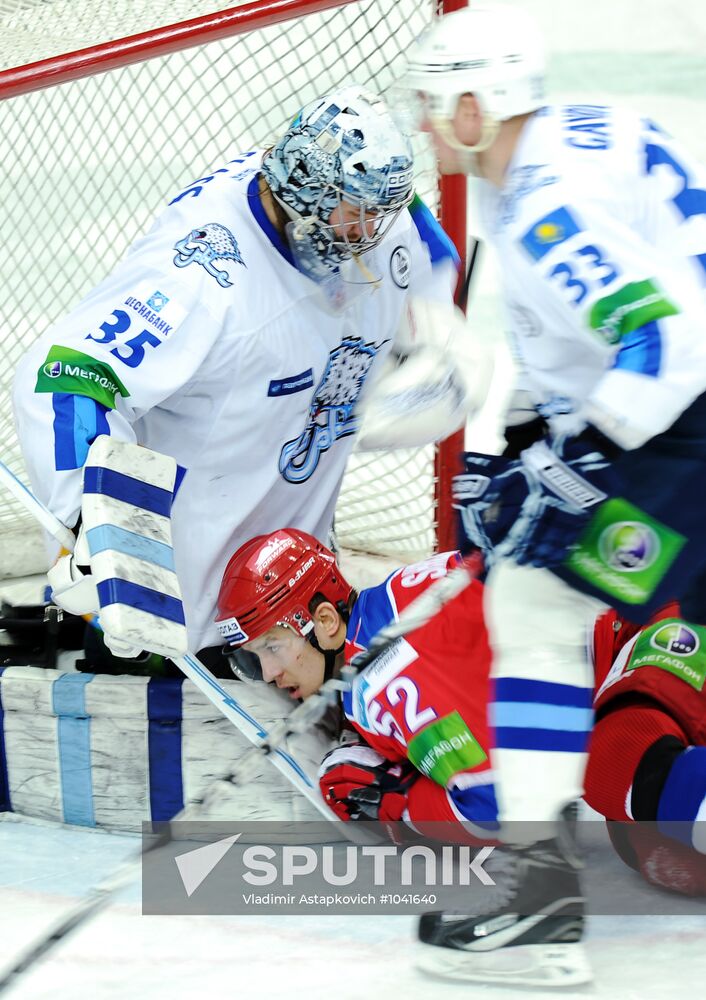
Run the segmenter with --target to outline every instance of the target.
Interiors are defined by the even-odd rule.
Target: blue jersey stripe
[[[490,708],[491,725],[501,728],[507,727],[548,729],[581,732],[588,732],[592,729],[593,713],[591,709],[541,704],[534,704],[511,702],[494,703]]]
[[[150,813],[152,821],[167,821],[183,809],[182,740],[182,688],[183,678],[155,678],[149,681],[147,688],[147,701],[149,725],[148,738]]]
[[[494,687],[494,702],[521,702],[591,708],[593,703],[593,689],[531,679],[509,677],[496,679]]]
[[[60,471],[80,468],[76,458],[74,428],[74,395],[55,393],[52,396],[52,405],[54,413],[53,427],[54,439],[55,467]]]
[[[621,340],[621,347],[614,361],[613,368],[632,371],[657,378],[660,372],[662,353],[662,339],[657,321],[651,321],[635,330]]]
[[[84,473],[84,493],[105,495],[163,516],[169,516],[173,499],[172,492],[107,468],[96,466],[88,466]]]
[[[411,217],[420,237],[427,247],[432,264],[437,264],[445,260],[451,260],[458,271],[460,264],[460,256],[453,242],[421,198],[416,195],[409,207]]]
[[[173,549],[168,545],[135,533],[115,525],[105,524],[88,530],[86,536],[91,557],[103,551],[113,550],[151,563],[175,572]]]
[[[391,574],[384,582],[374,587],[366,588],[361,592],[353,608],[347,631],[348,637],[354,640],[356,644],[364,648],[368,647],[371,640],[381,629],[395,619],[395,611],[390,599],[387,585]]]
[[[85,698],[85,687],[93,680],[94,674],[62,674],[52,685],[53,712],[57,715],[58,747],[64,822],[78,825],[95,826],[91,765],[90,720],[86,713]]]
[[[497,749],[507,749],[530,750],[549,752],[586,752],[589,734],[585,732],[568,732],[559,730],[512,727],[502,727],[495,730],[495,745]]]
[[[52,395],[55,466],[58,471],[63,471],[80,468],[85,462],[89,446],[99,435],[109,433],[106,407],[91,398],[74,394],[56,393]]]
[[[269,219],[262,204],[259,193],[259,175],[255,175],[249,183],[247,193],[248,205],[256,221],[273,246],[288,263],[295,267],[296,265],[290,248],[284,236],[280,234]]]
[[[484,823],[493,824],[492,829],[497,829],[495,822],[498,816],[498,808],[493,783],[485,784],[462,789],[453,787],[448,790],[448,794],[458,811],[469,820],[475,823]]]
[[[657,827],[664,835],[680,841],[691,847],[694,825],[697,816],[706,798],[706,747],[692,746],[685,749],[675,760],[670,770],[658,803],[657,816]]]
[[[118,578],[112,578],[98,582],[97,587],[101,608],[116,604],[125,604],[161,618],[167,619],[185,625],[183,606],[181,600],[158,591]]]
[[[74,453],[77,466],[81,467],[85,462],[89,446],[88,441],[96,438],[96,421],[95,402],[85,397],[74,395],[73,400],[74,418],[73,423],[74,445]]]
[[[2,698],[2,691],[0,685],[0,811],[11,811],[12,809],[7,763],[4,729],[4,712]],[[0,677],[3,673],[5,668],[0,668]]]

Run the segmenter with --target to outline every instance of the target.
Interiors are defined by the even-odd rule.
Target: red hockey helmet
[[[219,593],[216,623],[221,634],[229,645],[236,647],[258,637],[276,625],[288,626],[307,638],[314,626],[308,609],[308,602],[319,591],[334,605],[348,602],[352,589],[340,573],[334,554],[314,537],[295,528],[285,528],[266,535],[256,536],[239,548],[231,558],[226,568]]]

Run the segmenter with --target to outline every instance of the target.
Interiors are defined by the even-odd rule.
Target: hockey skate
[[[494,908],[489,912],[473,916],[439,913],[424,914],[420,919],[416,966],[426,973],[451,980],[546,988],[577,986],[591,981],[592,973],[581,941],[584,921],[584,903],[578,876],[579,861],[574,851],[564,825],[557,839],[541,841],[527,848],[503,851],[501,868],[494,875],[499,893]]]

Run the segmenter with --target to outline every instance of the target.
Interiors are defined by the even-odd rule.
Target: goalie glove
[[[462,313],[450,304],[416,298],[411,300],[398,329],[392,351],[385,361],[380,375],[363,398],[360,411],[361,427],[355,446],[360,450],[372,450],[417,447],[443,439],[461,427],[484,404],[492,373],[492,356],[486,346],[473,336]]]
[[[331,750],[323,760],[319,769],[319,784],[323,798],[336,815],[343,820],[362,820],[388,822],[400,821],[406,808],[408,791],[418,774],[411,766],[390,762],[372,748],[364,744],[348,744]]]
[[[537,442],[523,452],[518,460],[512,461],[497,457],[466,453],[464,457],[466,473],[455,478],[453,485],[454,506],[459,511],[465,549],[477,547],[483,551],[487,566],[500,558],[511,558],[519,564],[546,567],[560,565],[599,504],[619,492],[619,478],[610,464],[620,451],[591,427],[577,437],[549,439]]]
[[[73,553],[62,555],[46,575],[52,592],[52,601],[69,614],[80,616],[98,616],[100,609],[100,605],[97,587],[90,565],[91,557],[83,525],[79,531]],[[140,655],[142,648],[126,642],[116,636],[104,631],[103,635],[105,644],[113,655],[122,658],[134,658]]]
[[[79,531],[73,553],[63,554],[46,574],[52,593],[52,601],[66,612],[78,616],[97,614],[99,607],[99,600],[96,585],[90,569],[90,555],[83,526]]]

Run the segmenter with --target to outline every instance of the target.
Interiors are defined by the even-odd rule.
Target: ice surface
[[[267,997],[276,1000],[311,1000],[317,995],[339,1000],[371,1000],[390,996],[406,1000],[483,997],[511,1000],[519,991],[493,987],[463,985],[430,980],[412,967],[414,918],[404,916],[230,917],[141,916],[139,882],[118,895],[115,904],[62,943],[16,985],[11,995],[32,1000],[107,1000],[118,997],[139,1000],[181,1000]],[[42,824],[13,817],[0,824],[0,967],[70,907],[73,902],[139,848],[139,838]],[[690,913],[669,917],[591,917],[587,945],[597,979],[593,988],[560,992],[560,997],[592,997],[599,1000],[666,1000],[677,988],[683,996],[699,996],[706,980],[706,915],[698,914],[705,904],[683,901]],[[620,862],[606,850],[604,859],[606,880],[626,872]],[[627,875],[636,893],[648,901],[655,891],[643,886],[638,876]],[[558,993],[544,990],[521,991],[523,996],[543,1000]]]
[[[518,990],[437,983],[412,969],[413,917],[142,917],[137,885],[119,895],[114,905],[63,943],[16,986],[12,995],[22,998],[168,1000],[244,998],[366,1000],[388,997],[410,1000],[483,997],[513,1000]],[[706,161],[705,103],[706,99],[706,8],[700,0],[617,0],[518,0],[519,4],[535,12],[548,33],[551,47],[550,83],[555,93],[617,99],[651,115]],[[138,838],[40,825],[8,817],[0,825],[0,965],[4,965],[41,930],[138,847]],[[676,917],[592,917],[587,942],[597,980],[593,988],[560,993],[561,997],[592,997],[601,1000],[661,1000],[677,995],[700,997],[706,981],[706,919],[692,903],[692,912]],[[496,267],[486,253],[475,281],[470,322],[498,345],[498,373],[488,409],[473,428],[469,446],[490,450],[497,439],[497,420],[510,380],[509,356],[500,341]],[[620,862],[606,851],[605,879],[622,868]],[[645,894],[645,912],[652,892],[633,877],[633,891]],[[542,1000],[558,993],[531,990],[521,995]]]

